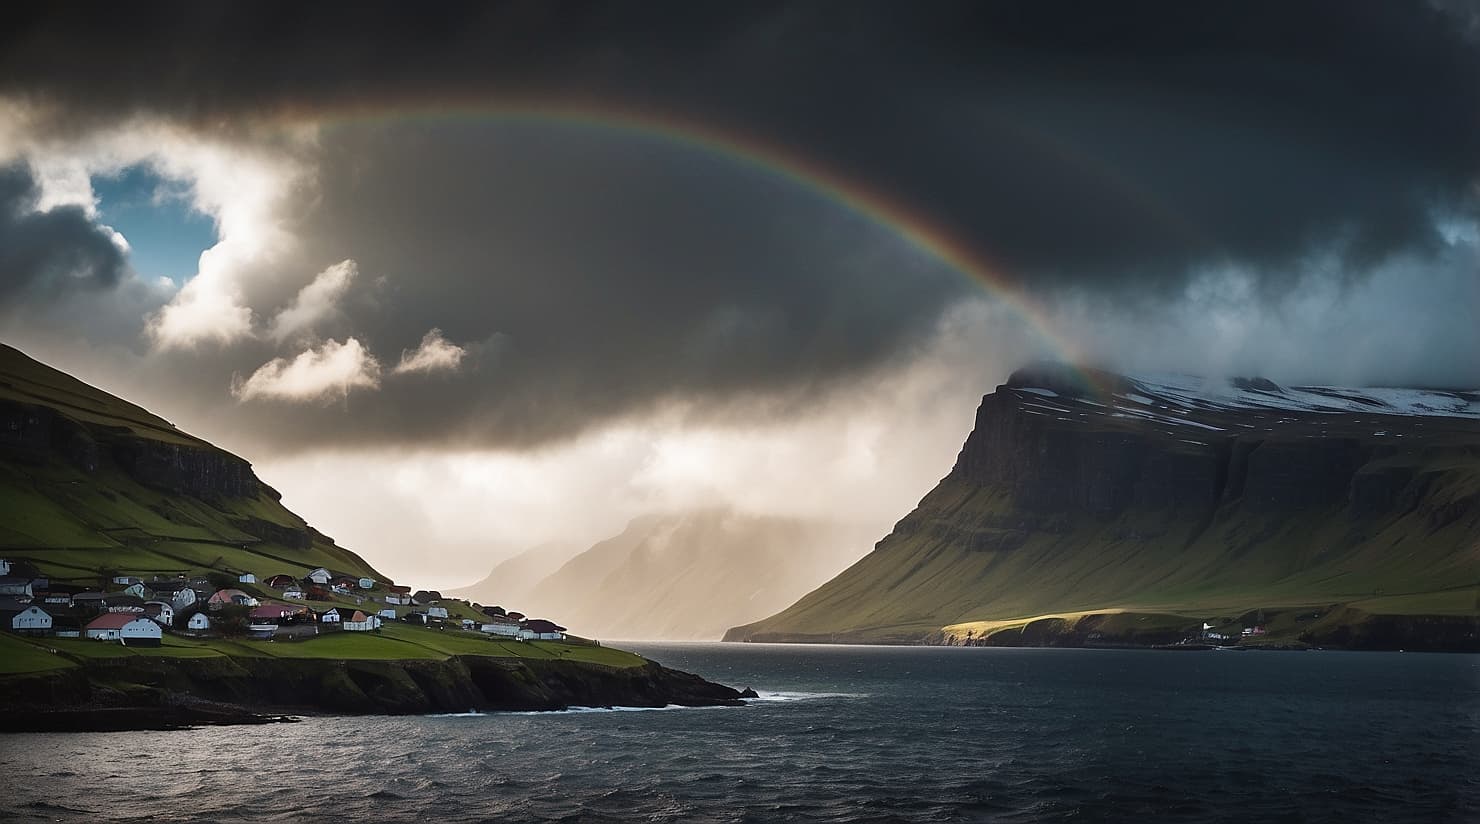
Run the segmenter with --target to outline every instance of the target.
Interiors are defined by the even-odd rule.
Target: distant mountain
[[[1046,365],[1019,371],[984,401],[953,469],[866,557],[779,614],[729,631],[729,640],[1074,643],[1112,638],[1175,636],[1207,619],[1236,628],[1267,623],[1289,638],[1318,643],[1459,647],[1475,646],[1480,600],[1480,392],[1283,386],[1262,379],[1206,380],[1184,376],[1132,377]]]
[[[115,571],[138,575],[217,572],[234,575],[248,571],[259,577],[284,572],[300,575],[320,565],[341,572],[386,580],[357,555],[338,546],[280,503],[279,494],[256,477],[247,461],[180,430],[158,416],[38,362],[11,347],[0,344],[0,558],[28,560],[53,580],[95,585]]]
[[[535,586],[581,551],[581,547],[553,542],[549,542],[528,549],[495,565],[485,578],[473,584],[453,590],[443,590],[446,594],[488,605],[527,604]]]
[[[620,534],[590,547],[541,581],[522,599],[499,603],[532,615],[552,615],[578,635],[620,639],[718,639],[728,627],[773,613],[832,576],[858,556],[863,538],[859,530],[830,524],[740,513],[722,509],[650,515],[634,519]]]

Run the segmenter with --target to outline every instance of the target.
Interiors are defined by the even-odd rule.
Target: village
[[[193,576],[183,572],[172,576],[155,575],[149,580],[126,574],[105,575],[95,586],[49,580],[27,561],[0,559],[0,627],[18,635],[89,639],[131,647],[158,647],[167,633],[186,638],[229,638],[270,642],[302,641],[333,633],[378,633],[391,622],[438,631],[450,630],[505,641],[551,641],[595,643],[567,635],[564,627],[546,619],[530,618],[519,612],[446,597],[435,591],[419,590],[318,567],[302,575],[278,571],[261,578],[250,572],[215,572]]]

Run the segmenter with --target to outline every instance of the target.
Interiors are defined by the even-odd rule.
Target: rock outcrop
[[[729,632],[729,640],[920,641],[947,624],[1110,608],[1215,610],[1247,605],[1312,604],[1404,597],[1412,603],[1368,604],[1378,610],[1428,608],[1411,599],[1480,583],[1480,397],[1471,392],[1286,388],[1261,378],[1220,383],[1171,378],[1155,381],[1049,365],[1020,371],[981,402],[974,426],[948,476],[859,563],[775,617]]]

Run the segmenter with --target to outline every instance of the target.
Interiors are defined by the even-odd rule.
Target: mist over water
[[[297,724],[152,733],[21,735],[0,737],[0,772],[6,776],[0,820],[215,821],[377,820],[382,821],[1141,821],[1462,822],[1480,815],[1480,656],[1381,653],[1270,653],[629,644],[655,660],[761,693],[762,699],[742,708],[309,719]]]

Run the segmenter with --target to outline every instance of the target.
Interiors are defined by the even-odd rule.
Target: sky
[[[1480,386],[1480,12],[1473,3],[1259,2],[1210,6],[1173,3],[574,3],[162,3],[130,7],[61,2],[16,11],[0,36],[0,337],[34,356],[138,403],[250,460],[295,510],[385,571],[450,586],[480,578],[497,560],[543,542],[595,542],[643,513],[713,505],[887,529],[948,470],[982,396],[1031,359],[1076,359],[1114,369],[1262,375],[1289,383]]]

